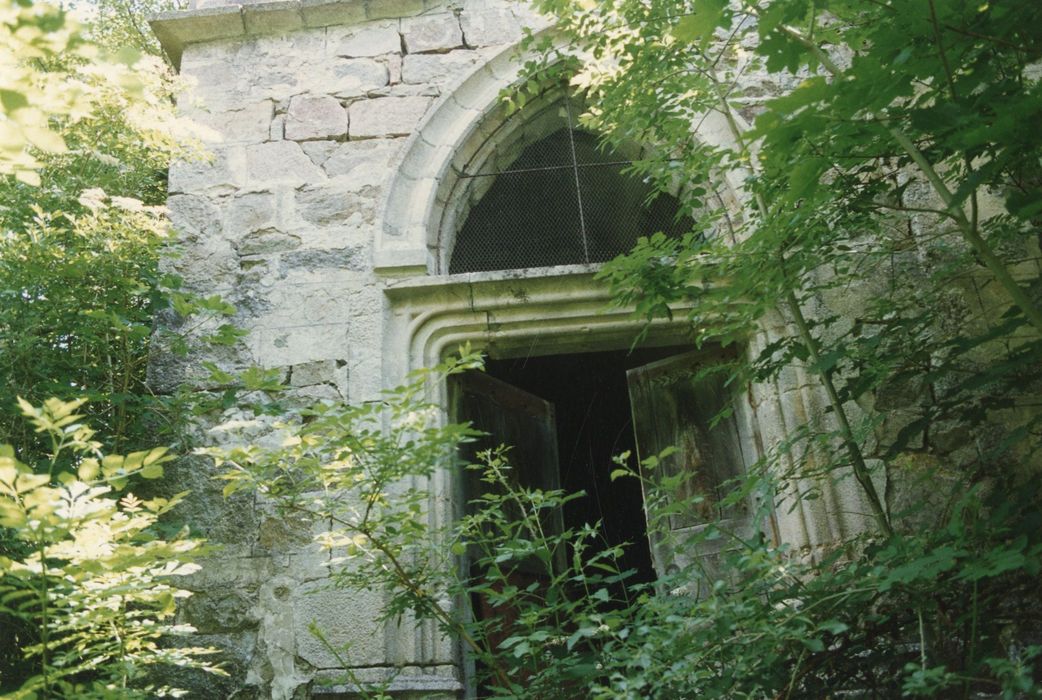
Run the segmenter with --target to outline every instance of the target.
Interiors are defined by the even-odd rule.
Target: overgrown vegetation
[[[128,476],[158,477],[167,458],[156,444],[176,439],[181,398],[154,396],[145,383],[155,313],[172,307],[182,313],[227,314],[227,304],[179,293],[177,278],[161,273],[159,257],[169,235],[163,211],[166,166],[174,156],[190,156],[188,132],[172,117],[173,78],[158,58],[120,44],[119,23],[109,21],[103,33],[91,32],[58,6],[8,0],[0,3],[0,382],[5,397],[0,408],[0,528],[0,691],[11,697],[148,697],[176,691],[150,682],[144,675],[156,663],[218,669],[198,659],[203,650],[160,643],[160,637],[178,630],[171,623],[177,591],[169,577],[190,570],[187,557],[200,543],[156,523],[185,496],[139,499],[124,490]],[[96,434],[75,411],[87,402]],[[95,9],[110,21],[116,6],[102,2]]]
[[[234,489],[252,483],[294,510],[304,497],[322,516],[346,507],[325,539],[346,557],[332,569],[337,582],[390,592],[387,615],[426,618],[471,648],[488,695],[499,697],[821,697],[846,691],[876,697],[1038,697],[1041,630],[1036,584],[1042,563],[1038,469],[1042,426],[1037,399],[1042,361],[1039,265],[1040,134],[1029,127],[1042,113],[1042,25],[1037,4],[845,0],[544,2],[535,3],[557,19],[565,48],[532,41],[545,57],[529,65],[530,82],[508,98],[517,106],[563,77],[587,99],[584,124],[617,144],[633,140],[658,149],[633,169],[682,201],[697,229],[680,240],[654,235],[601,273],[619,300],[650,319],[687,308],[699,343],[737,344],[749,354],[729,380],[737,392],[768,386],[820,400],[823,409],[760,457],[732,499],[759,489],[784,510],[851,482],[871,525],[817,549],[794,550],[765,536],[746,539],[711,525],[700,537],[729,539],[722,567],[687,567],[649,589],[626,585],[612,554],[585,545],[597,529],[553,533],[542,526],[542,516],[571,497],[510,487],[508,453],[487,455],[484,478],[496,484],[458,525],[439,531],[424,525],[425,480],[397,490],[409,460],[382,461],[411,445],[448,453],[465,431],[417,420],[433,407],[401,402],[421,391],[417,384],[361,415],[338,411],[338,429],[365,437],[351,444],[302,426],[288,449],[232,454]],[[489,603],[498,615],[473,619],[448,615],[448,602]],[[711,115],[728,134],[712,144],[691,135]],[[430,538],[468,556],[477,568],[461,573]],[[639,478],[650,493],[662,485],[647,459]],[[391,433],[365,432],[386,409]],[[430,479],[433,467],[426,463],[408,476]],[[769,75],[768,93],[745,78]],[[562,549],[569,554],[562,570],[553,561]]]
[[[5,75],[4,126],[7,144],[0,171],[14,174],[0,181],[0,384],[11,399],[0,404],[0,441],[12,443],[27,462],[35,462],[39,446],[21,419],[12,397],[21,396],[36,404],[52,396],[67,400],[88,397],[99,439],[117,451],[177,437],[175,416],[183,410],[174,397],[156,397],[145,382],[154,318],[171,307],[183,315],[221,316],[231,309],[216,299],[204,299],[182,292],[177,278],[162,271],[159,258],[170,237],[164,211],[167,166],[173,157],[199,157],[190,147],[191,130],[173,116],[174,77],[156,56],[100,41],[65,12],[49,5],[8,3],[11,15],[4,26],[3,65],[13,67]],[[227,327],[213,338],[220,341],[231,334]],[[116,27],[111,23],[101,38],[110,38]],[[173,349],[186,349],[183,342],[171,342]]]
[[[486,487],[459,521],[432,499],[429,486],[474,431],[443,422],[428,392],[445,378],[480,364],[471,353],[374,402],[356,406],[321,405],[285,416],[284,441],[209,451],[228,467],[228,493],[256,489],[286,513],[333,523],[318,539],[332,553],[331,580],[343,588],[385,592],[384,618],[432,626],[466,646],[485,695],[532,698],[817,698],[847,692],[876,697],[1039,697],[1042,636],[1037,583],[1042,563],[1039,468],[1042,307],[1039,275],[1042,91],[1042,9],[1034,2],[971,3],[960,0],[615,0],[611,2],[541,0],[535,4],[557,18],[566,48],[545,46],[515,104],[565,77],[591,107],[583,123],[616,143],[637,141],[656,150],[633,169],[681,201],[697,228],[680,239],[654,235],[601,273],[620,301],[648,319],[686,309],[701,344],[737,345],[747,354],[729,379],[737,394],[773,386],[821,398],[823,409],[760,457],[728,499],[764,493],[776,509],[819,497],[837,484],[854,484],[872,526],[815,549],[794,549],[770,538],[771,508],[761,511],[753,538],[711,524],[683,546],[694,552],[708,540],[728,541],[718,565],[686,565],[649,586],[634,584],[616,549],[598,545],[598,524],[558,531],[546,522],[575,495],[519,488],[510,475],[510,450],[487,452],[476,467]],[[180,501],[116,496],[130,476],[156,477],[165,452],[146,448],[178,404],[151,395],[143,380],[155,312],[231,314],[224,302],[181,295],[157,264],[165,233],[154,206],[163,201],[163,166],[177,150],[164,116],[171,88],[158,66],[126,55],[105,58],[57,8],[6,2],[0,22],[3,77],[0,165],[0,373],[7,393],[30,398],[21,408],[0,404],[0,474],[0,611],[9,630],[0,681],[18,697],[120,697],[161,693],[142,673],[151,664],[201,665],[196,649],[161,646],[177,593],[164,578],[182,572],[195,540],[158,534],[156,519]],[[618,474],[669,506],[650,510],[652,530],[664,511],[699,510],[701,495],[680,503],[656,470],[668,451]],[[723,121],[723,144],[691,137],[708,116]],[[74,413],[89,395],[97,436]],[[212,340],[233,343],[235,330],[225,325]],[[329,648],[349,668],[352,649]]]
[[[424,398],[440,381],[479,365],[478,357],[468,354],[387,394],[379,401],[356,407],[317,406],[282,426],[282,442],[207,450],[226,469],[227,493],[258,490],[286,517],[332,523],[315,541],[331,552],[330,577],[338,589],[379,591],[387,597],[382,617],[403,624],[432,624],[448,639],[460,640],[474,661],[482,697],[527,698],[825,697],[840,691],[865,692],[871,698],[994,695],[1011,698],[1039,696],[1034,668],[1042,646],[1030,643],[1039,622],[1024,602],[1037,598],[1036,581],[1042,565],[1038,502],[1031,489],[1009,490],[1013,478],[960,493],[942,527],[850,540],[822,559],[810,560],[784,546],[757,539],[731,542],[717,570],[728,574],[718,581],[697,561],[661,577],[652,585],[631,583],[636,572],[620,568],[622,549],[602,546],[598,523],[562,531],[551,526],[553,514],[578,495],[521,488],[510,473],[509,449],[483,453],[480,463],[465,468],[479,471],[484,490],[455,522],[431,497],[430,482],[474,431],[465,425],[441,424],[438,407]],[[643,475],[622,469],[616,478],[641,479],[649,499],[670,498],[675,486],[656,477],[654,469],[669,453],[644,461]],[[702,495],[672,503],[648,527],[665,528],[669,512],[698,509]],[[691,549],[735,533],[712,526],[682,545]],[[336,647],[318,622],[314,631],[348,670],[353,650]],[[732,498],[775,483],[764,471],[756,473]],[[384,697],[378,685],[358,684],[374,697]],[[475,607],[472,616],[458,613],[467,604]]]
[[[162,476],[164,463],[173,458],[164,447],[122,455],[102,453],[92,430],[82,423],[83,416],[76,413],[84,401],[67,402],[51,399],[41,408],[19,401],[28,423],[50,443],[50,458],[45,464],[29,465],[18,461],[10,445],[0,446],[0,525],[16,539],[6,542],[0,563],[0,610],[7,635],[26,641],[21,649],[31,672],[4,698],[117,698],[178,696],[176,689],[149,682],[148,668],[160,664],[202,668],[215,673],[224,673],[204,660],[217,649],[172,645],[163,637],[193,632],[191,627],[173,625],[177,599],[189,594],[173,586],[170,578],[199,569],[191,560],[201,542],[187,537],[185,531],[165,539],[155,530],[159,518],[177,505],[186,494],[143,500],[124,490],[134,478],[156,479]],[[61,465],[76,464],[74,472]]]
[[[584,59],[530,66],[536,76],[578,70],[571,82],[594,105],[585,122],[613,139],[658,144],[658,153],[634,168],[666,190],[676,191],[699,222],[698,230],[680,241],[655,236],[601,273],[622,300],[651,318],[684,301],[700,341],[749,346],[751,358],[731,379],[739,387],[767,382],[786,388],[793,371],[808,376],[824,410],[762,464],[783,493],[811,499],[828,483],[854,480],[876,527],[803,569],[793,590],[774,580],[766,591],[785,591],[782,616],[764,607],[754,619],[786,631],[786,615],[820,621],[823,609],[844,622],[836,637],[810,634],[786,653],[749,643],[726,667],[754,663],[747,680],[764,679],[763,693],[811,697],[836,688],[868,689],[880,696],[1039,693],[1029,671],[1040,633],[1031,581],[1037,574],[1040,418],[1037,401],[1042,363],[1042,287],[1039,274],[1040,142],[1026,125],[1042,112],[1040,8],[1032,3],[826,1],[557,3],[536,3],[554,17]],[[728,130],[724,145],[691,138],[691,127],[713,116]],[[746,76],[767,74],[778,94],[765,96]],[[737,170],[748,175],[729,193],[720,178]],[[800,552],[781,560],[789,568]]]

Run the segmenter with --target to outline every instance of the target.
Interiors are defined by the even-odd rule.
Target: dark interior
[[[488,361],[486,369],[488,374],[538,396],[555,405],[561,487],[568,492],[584,491],[587,495],[566,505],[564,516],[566,528],[601,521],[605,541],[611,545],[629,543],[622,566],[638,571],[632,581],[654,581],[640,484],[630,477],[611,481],[610,474],[617,466],[611,457],[630,451],[630,466],[636,467],[636,451],[625,370],[682,352],[682,348],[617,351],[523,358]]]
[[[674,237],[691,230],[693,224],[689,217],[678,217],[678,200],[664,193],[652,198],[652,186],[626,172],[622,155],[602,147],[595,135],[563,128],[527,146],[506,172],[475,175],[497,178],[472,210],[458,233],[449,266],[450,274],[574,264],[604,262],[631,250],[639,238],[660,231]],[[579,166],[573,167],[573,138],[575,163]]]

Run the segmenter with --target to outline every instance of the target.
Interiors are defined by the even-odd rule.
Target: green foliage
[[[172,645],[161,638],[193,631],[190,627],[173,624],[177,600],[190,594],[177,588],[170,577],[187,575],[199,568],[190,559],[200,551],[200,541],[188,538],[184,532],[168,539],[156,535],[157,520],[177,505],[186,495],[142,500],[123,490],[132,478],[156,479],[162,476],[164,463],[173,458],[162,448],[122,455],[102,454],[92,431],[77,412],[85,401],[64,402],[53,398],[37,408],[22,399],[21,406],[32,427],[52,446],[48,464],[31,466],[18,460],[11,446],[0,447],[0,525],[16,538],[0,558],[0,611],[5,617],[5,629],[18,643],[32,672],[27,678],[0,677],[4,698],[116,698],[177,696],[177,690],[149,683],[148,668],[165,664],[224,672],[204,660],[214,649]]]
[[[1042,365],[1042,308],[1039,303],[1037,212],[1030,203],[1038,193],[1038,134],[1028,127],[1042,107],[1042,91],[1035,66],[1042,56],[1036,4],[982,5],[953,0],[921,2],[656,2],[565,3],[548,0],[538,6],[556,16],[580,67],[571,82],[592,107],[582,119],[611,141],[638,140],[658,147],[659,154],[633,166],[665,189],[674,188],[698,222],[698,231],[680,240],[655,235],[601,272],[621,301],[646,316],[672,315],[672,307],[683,301],[701,342],[753,344],[758,353],[738,381],[767,381],[795,365],[815,376],[829,405],[830,419],[810,428],[804,438],[817,446],[816,466],[800,460],[797,471],[851,468],[882,532],[894,527],[887,505],[869,475],[868,460],[921,449],[980,480],[1009,468],[1001,460],[1012,458],[1023,471],[1040,444],[1040,415],[1030,408]],[[765,72],[792,89],[761,99],[744,93],[743,75]],[[722,116],[730,137],[714,145],[690,135],[710,114]],[[911,386],[922,388],[920,396],[891,400]],[[720,181],[728,171],[737,173],[732,193]]]
[[[0,65],[4,65],[0,114],[4,117],[0,134],[0,176],[11,174],[27,185],[43,186],[43,192],[50,195],[46,176],[39,170],[54,169],[67,194],[92,187],[105,186],[104,180],[120,181],[139,173],[142,162],[153,164],[152,179],[170,152],[179,150],[189,132],[173,118],[169,102],[172,84],[170,74],[162,69],[158,58],[142,56],[126,46],[100,45],[89,40],[82,25],[56,5],[3,0],[0,29]],[[130,194],[145,199],[139,186],[110,194]],[[27,192],[6,183],[5,188],[23,195]]]
[[[732,539],[720,565],[686,567],[649,588],[630,585],[616,549],[597,547],[597,524],[561,532],[547,524],[572,495],[519,489],[510,478],[509,451],[486,454],[480,468],[486,489],[457,523],[432,526],[430,484],[471,430],[444,423],[426,396],[432,382],[475,365],[471,355],[374,402],[355,407],[321,405],[291,416],[280,446],[251,445],[208,452],[228,467],[226,493],[256,489],[288,513],[334,523],[319,539],[334,555],[330,574],[337,585],[386,592],[385,618],[430,621],[469,648],[489,694],[506,697],[820,697],[846,691],[876,696],[1038,697],[1037,580],[1040,566],[1038,466],[1042,312],[1039,304],[1040,144],[1042,24],[1038,3],[969,3],[962,0],[539,1],[571,43],[571,56],[544,55],[510,103],[522,110],[529,96],[566,74],[591,108],[582,123],[613,141],[648,143],[652,154],[633,168],[663,191],[676,192],[700,228],[680,240],[654,235],[601,273],[620,299],[649,319],[684,307],[701,341],[755,348],[732,379],[743,387],[776,380],[793,368],[816,382],[829,408],[770,449],[737,495],[786,487],[853,477],[873,514],[878,531],[837,542],[823,560],[709,527],[700,537]],[[0,374],[9,393],[32,397],[90,395],[113,445],[137,445],[163,407],[142,388],[152,313],[168,306],[182,317],[235,313],[225,302],[182,294],[156,264],[163,234],[155,213],[119,196],[160,203],[164,164],[177,150],[164,112],[171,85],[130,54],[104,58],[60,9],[7,1],[2,7],[0,122],[0,295]],[[154,450],[100,458],[96,439],[72,417],[75,406],[58,401],[32,411],[42,433],[21,432],[12,412],[0,417],[0,432],[36,464],[36,473],[5,452],[3,523],[18,540],[4,555],[2,612],[40,630],[29,652],[42,671],[23,690],[82,697],[157,692],[142,685],[141,668],[161,659],[190,664],[194,655],[155,644],[173,599],[156,558],[183,556],[182,542],[154,538],[155,518],[176,503],[110,497],[131,475],[158,477],[165,455]],[[278,379],[257,369],[239,378],[212,364],[209,381],[226,391],[213,405],[230,407],[237,387],[275,391]],[[126,6],[102,4],[94,38],[154,50],[131,23],[108,26]],[[917,513],[878,488],[867,465],[879,462],[888,485],[911,481],[938,502]],[[713,145],[690,136],[710,113],[723,116],[730,143]],[[742,77],[761,70],[789,89],[759,100]],[[470,619],[457,611],[476,599],[498,614]],[[225,323],[209,339],[233,346],[241,334]],[[720,183],[724,172],[745,173],[732,191]],[[660,514],[697,506],[670,502]],[[351,650],[335,650],[346,668]]]
[[[119,445],[148,433],[146,408],[155,402],[143,389],[154,313],[165,306],[157,260],[166,233],[161,212],[134,204],[127,210],[101,203],[81,216],[47,214],[40,210],[35,221],[26,230],[0,238],[0,289],[5,299],[0,308],[0,377],[10,395],[23,394],[33,403],[51,396],[89,398],[94,405],[94,422]],[[0,437],[23,450],[37,443],[33,431],[20,420],[15,405],[0,405]]]
[[[1039,190],[1038,134],[1028,127],[1042,108],[1042,91],[1035,66],[1042,55],[1035,3],[979,4],[954,0],[922,2],[740,2],[736,3],[628,2],[577,4],[549,0],[539,6],[554,15],[584,60],[572,81],[593,107],[583,119],[613,141],[635,140],[659,146],[662,154],[634,166],[666,188],[674,187],[700,221],[698,234],[679,241],[655,236],[603,272],[624,303],[634,303],[645,316],[664,315],[677,301],[693,302],[692,319],[703,340],[746,341],[772,312],[788,318],[793,331],[758,357],[757,379],[799,361],[834,387],[833,411],[883,385],[924,375],[933,389],[957,381],[958,395],[937,398],[944,419],[976,422],[961,374],[981,367],[990,375],[976,386],[1024,384],[1033,378],[1042,323],[1037,299],[1038,273],[1024,262],[1038,258],[1038,222],[1029,203]],[[803,308],[858,289],[867,289],[862,313],[805,318]],[[762,106],[751,114],[743,76],[766,70],[794,89],[758,101]],[[691,138],[692,115],[723,114],[732,143],[717,147]],[[720,174],[738,166],[748,172],[742,209],[722,206]],[[1002,362],[980,362],[983,347],[997,348],[996,339],[1027,335]],[[988,396],[983,402],[1022,402],[1022,398]],[[743,117],[755,114],[755,128],[745,128]]]
[[[179,397],[155,396],[146,385],[150,349],[156,341],[155,315],[168,309],[192,321],[158,335],[168,351],[185,355],[193,346],[235,343],[240,336],[229,323],[214,324],[235,313],[234,307],[215,297],[207,299],[178,289],[179,279],[161,271],[159,260],[169,236],[162,208],[143,206],[139,201],[106,196],[97,190],[85,193],[81,199],[88,209],[78,214],[48,213],[36,208],[36,218],[20,231],[10,231],[0,241],[0,356],[0,381],[11,395],[21,395],[35,403],[54,396],[70,399],[81,396],[92,401],[92,419],[114,450],[151,442],[157,430],[166,435],[175,435]],[[21,452],[38,447],[38,438],[19,418],[16,405],[0,402],[0,439],[16,445]]]
[[[598,523],[567,530],[553,527],[562,507],[582,494],[523,488],[511,473],[508,448],[480,453],[478,463],[465,467],[479,473],[484,491],[467,505],[468,512],[447,536],[456,552],[466,552],[469,569],[448,587],[459,601],[473,600],[476,608],[464,628],[481,650],[476,681],[490,697],[588,697],[589,680],[603,676],[602,644],[625,626],[631,613],[650,599],[643,587],[627,585],[635,572],[620,568],[624,548],[604,546]]]
[[[206,666],[195,658],[200,650],[171,647],[159,637],[179,630],[171,623],[177,591],[166,577],[191,571],[185,556],[199,544],[182,536],[164,539],[156,528],[157,519],[185,497],[143,499],[116,495],[132,476],[158,478],[167,459],[163,449],[133,451],[177,432],[183,397],[154,396],[145,383],[156,313],[169,309],[180,280],[161,272],[159,258],[169,235],[162,208],[167,165],[174,156],[191,157],[190,131],[173,117],[174,77],[158,58],[119,44],[128,17],[113,12],[116,5],[101,2],[96,9],[102,29],[84,27],[62,7],[19,0],[0,0],[0,388],[0,443],[11,443],[2,456],[0,544],[0,685],[16,697],[145,697],[162,692],[143,677],[147,668],[159,663]],[[197,327],[235,310],[178,290],[179,312],[192,317],[173,337],[160,336],[175,350],[185,354],[193,342],[210,340]],[[74,411],[89,398],[97,434],[81,426]],[[218,339],[226,343],[236,335],[228,328],[217,330]]]
[[[389,594],[388,616],[430,619],[470,648],[490,694],[506,697],[821,697],[842,692],[874,696],[1038,697],[1037,577],[1040,568],[1038,460],[1042,426],[1036,395],[1042,382],[1042,313],[1039,302],[1039,133],[1033,126],[1042,110],[1042,28],[1037,3],[969,3],[958,0],[703,1],[623,0],[604,2],[545,0],[535,4],[557,19],[566,58],[546,38],[525,82],[506,98],[519,111],[542,88],[567,74],[590,108],[581,121],[610,141],[647,143],[652,155],[632,167],[663,191],[675,192],[699,228],[680,240],[654,235],[601,272],[621,302],[649,319],[685,308],[699,341],[752,348],[731,379],[739,387],[809,376],[827,409],[768,450],[734,498],[794,488],[810,500],[830,481],[852,480],[875,522],[874,532],[850,534],[821,552],[797,552],[709,527],[699,536],[730,540],[720,562],[661,577],[654,590],[628,586],[615,554],[588,546],[597,528],[557,533],[545,523],[571,496],[518,489],[509,477],[509,453],[487,454],[483,468],[488,489],[455,527],[435,532],[425,522],[426,489],[392,467],[413,462],[408,456],[359,478],[386,472],[383,495],[362,486],[363,523],[334,517],[328,545],[346,552],[332,576],[344,586],[380,587]],[[257,450],[234,458],[233,484],[253,484],[294,507],[334,463]],[[472,620],[450,616],[441,601],[484,601],[501,614]],[[787,88],[760,100],[742,76],[761,73]],[[716,144],[691,137],[710,115],[728,134]],[[446,557],[445,545],[478,567],[462,574]],[[452,426],[436,437],[441,452],[466,432]],[[399,444],[411,428],[392,418],[387,425]],[[341,478],[338,493],[360,488]],[[671,502],[673,513],[698,505]]]
[[[594,697],[679,697],[696,691],[699,697],[744,698],[774,697],[815,698],[843,692],[866,693],[868,697],[928,696],[964,697],[973,695],[1038,697],[1042,689],[1033,678],[1037,648],[1011,645],[1010,640],[1034,634],[1037,617],[1010,616],[1016,606],[1037,596],[1033,583],[1042,563],[1042,549],[1036,533],[1020,536],[1024,523],[1039,516],[1037,500],[1016,499],[1011,504],[1005,493],[983,500],[971,492],[958,501],[961,517],[946,529],[897,535],[885,541],[862,540],[857,558],[840,551],[820,562],[802,562],[784,549],[748,541],[725,556],[728,579],[697,599],[683,595],[650,597],[603,650],[610,673],[595,681]],[[1008,662],[1018,668],[1008,678],[995,669]],[[690,579],[692,572],[684,572],[679,580]]]
[[[170,236],[164,212],[166,167],[174,156],[193,157],[189,130],[172,115],[176,80],[157,58],[114,43],[124,34],[135,32],[117,6],[103,3],[96,8],[105,30],[82,26],[57,6],[4,1],[4,35],[0,36],[0,60],[5,67],[0,128],[6,129],[0,165],[0,385],[9,397],[20,395],[35,403],[50,397],[90,399],[99,435],[116,451],[153,442],[157,430],[166,435],[176,430],[177,417],[186,410],[179,397],[158,397],[144,384],[156,315],[169,309],[187,320],[176,333],[160,332],[164,345],[182,356],[198,343],[233,344],[240,337],[230,325],[211,322],[234,314],[234,308],[218,299],[205,299],[181,289],[180,279],[163,272],[159,261]],[[21,420],[12,400],[0,402],[0,441],[12,443],[32,463],[37,441]]]
[[[1004,697],[1041,697],[1036,661],[1042,647],[1020,643],[1037,633],[1039,623],[1036,582],[1042,567],[1038,483],[1001,482],[989,490],[971,488],[957,496],[945,527],[849,541],[819,561],[808,559],[756,536],[745,540],[718,528],[707,528],[680,546],[690,552],[721,537],[730,541],[716,566],[697,560],[651,585],[632,583],[633,571],[621,570],[622,548],[601,546],[598,522],[568,530],[554,527],[555,514],[577,494],[522,488],[512,476],[507,449],[485,452],[474,466],[484,487],[455,523],[431,516],[430,480],[471,432],[466,426],[441,424],[434,406],[423,399],[433,383],[473,365],[476,358],[469,355],[359,408],[322,405],[301,412],[301,422],[283,426],[282,443],[206,450],[226,467],[227,493],[248,489],[265,495],[287,517],[319,518],[333,524],[315,540],[331,552],[330,577],[338,588],[384,592],[383,617],[405,625],[432,622],[448,637],[463,641],[475,663],[484,698],[818,698],[841,692],[867,692],[869,697],[1000,695]],[[652,499],[662,480],[649,478],[668,452],[644,461],[641,473],[619,468],[614,478],[640,479]],[[749,490],[775,487],[767,473],[757,468],[731,498],[746,498]],[[352,666],[351,650],[334,647],[317,621],[312,629],[346,669]],[[698,495],[674,505],[680,511],[697,508]],[[387,688],[367,687],[376,698]]]
[[[46,153],[60,153],[66,149],[64,141],[48,121],[54,116],[64,116],[87,107],[88,99],[80,90],[69,90],[70,76],[39,69],[41,65],[62,54],[88,56],[92,50],[81,41],[76,27],[59,8],[50,5],[22,3],[5,0],[0,21],[0,65],[4,65],[1,106],[4,119],[0,126],[0,175],[12,174],[29,184],[39,184],[39,178],[35,171],[41,164],[27,146]]]
[[[574,87],[590,107],[582,121],[614,143],[636,139],[659,151],[633,169],[676,192],[697,222],[697,230],[680,240],[654,235],[601,272],[622,303],[649,319],[685,308],[699,341],[747,346],[750,361],[731,378],[740,387],[788,379],[795,371],[812,378],[827,408],[764,457],[783,490],[799,482],[803,499],[818,495],[817,483],[853,477],[877,524],[875,537],[835,543],[844,556],[824,564],[796,566],[791,553],[771,555],[776,565],[795,572],[793,586],[774,576],[755,577],[679,617],[711,626],[731,646],[716,653],[716,641],[696,636],[682,644],[688,659],[710,673],[664,692],[729,697],[819,697],[843,688],[890,697],[906,695],[1038,694],[1031,667],[1040,625],[1032,616],[1038,540],[1011,535],[1037,527],[1042,419],[1035,397],[1042,382],[1042,310],[1039,274],[1039,133],[1032,127],[1042,109],[1042,33],[1037,2],[971,3],[955,0],[868,0],[693,2],[617,0],[599,3],[544,1],[536,4],[559,21]],[[843,634],[820,636],[789,623],[818,608],[846,627]],[[728,137],[704,143],[691,130],[721,116]],[[658,647],[625,649],[632,659],[672,659],[665,634]],[[555,48],[533,45],[545,53],[528,71],[552,76]],[[886,477],[887,491],[878,490],[868,465],[874,460]],[[766,74],[777,90],[766,95],[748,76]],[[922,512],[899,503],[895,491],[913,494]],[[738,559],[729,568],[743,577],[756,572]],[[757,631],[730,636],[740,618]],[[650,678],[668,678],[673,667],[656,667]]]

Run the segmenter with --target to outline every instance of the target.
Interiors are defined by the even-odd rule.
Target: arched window
[[[515,142],[509,153],[501,153],[478,172],[461,174],[461,179],[477,180],[471,189],[471,205],[457,232],[449,263],[450,274],[604,262],[630,250],[639,238],[660,231],[672,236],[691,230],[691,219],[679,216],[676,198],[663,194],[651,199],[652,187],[624,170],[632,161],[619,153],[603,148],[595,135],[571,127],[570,113],[563,113],[556,128],[542,129],[539,138]]]

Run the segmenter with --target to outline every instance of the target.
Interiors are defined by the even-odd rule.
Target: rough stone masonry
[[[480,192],[458,176],[462,169],[496,159],[527,127],[503,113],[498,96],[516,80],[521,61],[515,48],[525,28],[544,32],[548,22],[523,3],[494,0],[295,0],[228,4],[220,0],[198,0],[194,9],[158,16],[151,25],[188,85],[177,102],[182,113],[204,127],[209,159],[178,163],[169,170],[169,212],[180,241],[180,253],[168,262],[194,291],[222,294],[239,308],[236,323],[250,332],[239,346],[209,358],[229,370],[254,365],[281,370],[290,398],[362,401],[399,382],[408,370],[433,363],[464,340],[497,348],[505,357],[536,339],[557,348],[625,349],[636,328],[625,310],[607,310],[606,292],[593,282],[590,265],[447,276],[445,262],[457,225]],[[326,590],[322,554],[310,541],[316,523],[282,521],[249,499],[223,501],[203,462],[189,462],[176,477],[195,494],[192,518],[211,541],[224,546],[217,561],[185,584],[195,592],[182,614],[199,629],[199,641],[223,648],[231,676],[227,681],[201,680],[192,697],[300,698],[347,692],[346,686],[324,688],[315,681],[340,678],[337,659],[307,631],[311,621],[320,620],[333,645],[348,645],[358,678],[379,681],[397,666],[392,691],[402,698],[456,698],[464,692],[463,663],[456,647],[429,629],[376,623],[377,595]],[[801,376],[787,376],[752,396],[744,417],[749,450],[778,439],[822,405]],[[863,526],[856,507],[838,507],[858,497],[832,487],[814,504],[800,504],[778,519],[779,536],[798,547],[813,548]],[[269,424],[233,410],[210,433],[217,441],[232,426],[262,439]],[[159,384],[191,379],[199,371],[158,361],[154,373]],[[684,338],[681,324],[664,323],[654,331],[665,340]],[[720,140],[726,130],[709,118],[698,136]],[[436,481],[434,492],[451,486]]]

